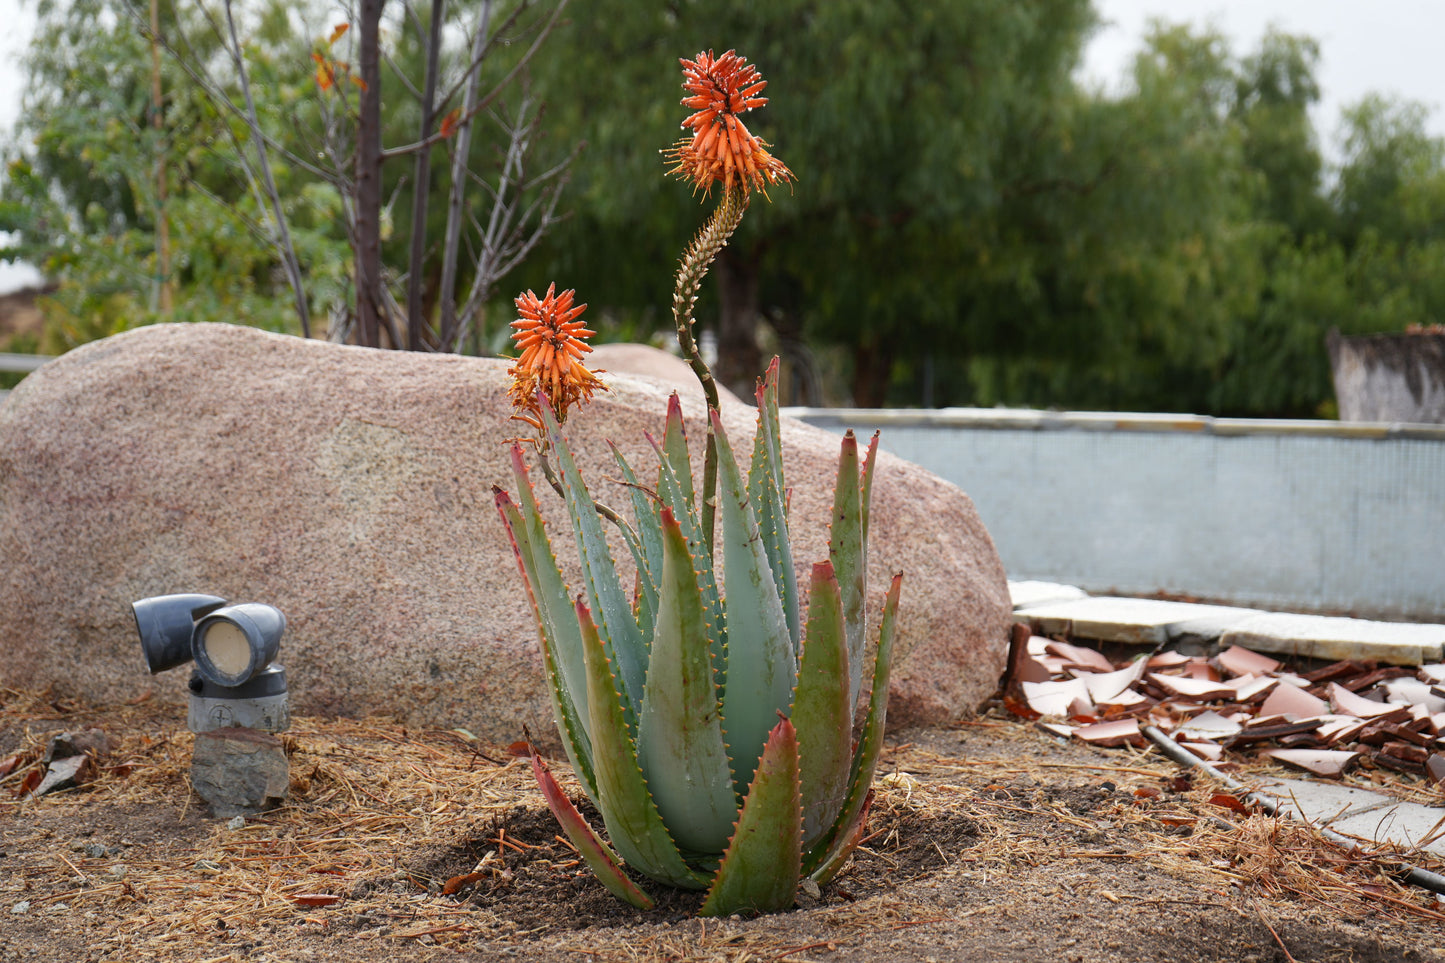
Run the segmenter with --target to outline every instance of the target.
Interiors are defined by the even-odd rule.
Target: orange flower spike
[[[715,181],[722,180],[726,192],[764,190],[767,185],[793,179],[791,170],[765,150],[766,142],[750,133],[739,115],[767,104],[768,99],[759,95],[768,86],[754,66],[731,50],[718,57],[709,51],[699,53],[694,60],[680,60],[684,75],[683,88],[689,95],[680,102],[694,111],[681,125],[693,135],[680,141],[669,151],[676,164],[670,173],[693,182],[694,188],[708,191]]]
[[[514,406],[520,410],[516,417],[534,426],[541,426],[538,391],[545,395],[561,423],[572,405],[589,402],[594,390],[606,390],[606,386],[579,360],[593,349],[584,340],[597,334],[578,319],[588,305],[574,305],[575,291],[569,290],[557,294],[553,283],[541,299],[530,290],[514,300],[521,317],[511,323],[520,356],[508,370],[513,379],[509,394]]]

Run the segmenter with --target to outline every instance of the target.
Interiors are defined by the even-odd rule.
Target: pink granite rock
[[[151,687],[180,702],[186,673],[147,676],[128,603],[138,598],[172,592],[201,592],[279,606],[289,621],[281,652],[296,712],[394,715],[415,724],[465,726],[486,740],[511,741],[526,723],[538,734],[552,730],[535,631],[491,488],[513,488],[504,441],[525,431],[509,417],[504,361],[365,349],[275,335],[244,327],[177,324],[142,328],[79,348],[30,375],[0,409],[0,687],[53,687],[56,694],[103,700],[131,698]],[[974,709],[994,689],[1006,656],[1010,603],[1001,562],[967,495],[922,469],[883,455],[874,484],[869,590],[878,604],[892,571],[906,573],[889,718],[892,725],[946,723]],[[625,503],[604,439],[615,439],[636,467],[652,464],[643,431],[660,432],[670,385],[653,379],[612,374],[611,389],[569,421],[568,435],[600,501]],[[783,439],[799,568],[826,556],[826,530],[838,438],[785,418]],[[559,499],[543,498],[568,584],[580,584],[566,517]],[[746,450],[756,416],[749,406],[725,400],[725,420],[737,446]],[[680,392],[691,425],[702,411],[701,392],[691,383]]]

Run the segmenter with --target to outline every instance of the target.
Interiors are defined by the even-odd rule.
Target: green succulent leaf
[[[864,644],[866,636],[866,560],[864,554],[863,520],[857,442],[851,429],[845,434],[840,450],[829,545],[829,556],[837,577],[842,600],[849,659],[849,706],[856,705],[861,686]]]
[[[701,524],[691,500],[691,467],[684,441],[675,442],[670,450],[659,446],[648,436],[659,457],[659,497],[679,524],[696,567],[696,577],[707,614],[707,630],[715,683],[720,694],[725,691],[726,677],[726,619],[709,548],[702,535]],[[682,439],[680,427],[675,433],[677,439]]]
[[[690,553],[680,527],[669,509],[661,510],[664,557],[659,607],[639,728],[638,754],[653,801],[680,850],[713,855],[725,849],[738,812],[719,715],[719,705],[711,671],[705,612]]]
[[[861,738],[851,765],[848,793],[841,812],[832,830],[804,858],[803,873],[813,874],[823,865],[830,863],[849,842],[849,837],[869,794],[883,742],[896,620],[901,591],[902,573],[893,577],[882,616],[879,642],[875,661],[868,710]]]
[[[537,625],[549,682],[549,693],[569,760],[589,797],[596,801],[597,795],[590,739],[586,730],[587,692],[581,638],[565,584],[548,542],[519,447],[513,450],[513,467],[518,477],[521,508],[513,504],[506,492],[494,488],[497,505],[509,534]]]
[[[776,716],[789,711],[796,672],[793,646],[779,594],[741,474],[718,413],[714,410],[711,414],[717,447],[727,619],[727,685],[722,697],[723,725],[732,761],[735,784],[740,795],[749,782]]]
[[[695,514],[697,510],[691,465],[681,404],[678,394],[674,391],[669,398],[664,437],[661,449],[676,475],[682,499],[685,503],[685,512]],[[674,513],[681,519],[680,506],[674,506]]]
[[[801,825],[798,742],[793,724],[785,718],[779,721],[769,734],[735,829],[733,837],[699,913],[705,916],[722,916],[748,911],[765,913],[785,910],[794,904],[799,883],[801,859]]]
[[[645,640],[652,637],[658,597],[657,582],[662,565],[662,541],[657,502],[639,484],[636,475],[616,445],[608,442],[628,488],[636,524],[638,537],[628,541],[638,571],[639,599],[639,627]]]
[[[587,668],[591,732],[599,796],[597,801],[611,840],[626,862],[651,877],[682,888],[701,889],[708,885],[708,877],[688,867],[652,800],[646,780],[638,763],[637,749],[626,721],[615,682],[615,677],[597,627],[587,606],[580,599],[576,604],[576,616],[582,636]]]
[[[544,394],[539,393],[538,402],[549,441],[556,455],[566,502],[573,526],[578,553],[582,564],[584,585],[590,605],[598,614],[597,627],[609,660],[615,660],[618,669],[621,705],[630,731],[635,732],[637,708],[643,689],[647,665],[647,651],[644,639],[620,582],[595,504],[587,490],[565,438]]]
[[[787,524],[786,493],[782,464],[777,396],[778,359],[774,358],[756,392],[759,415],[748,479],[748,494],[756,512],[761,536],[781,598],[795,653],[801,645],[798,585]]]
[[[848,675],[848,657],[839,587],[830,563],[822,562],[813,567],[807,625],[791,719],[798,733],[803,810],[803,845],[808,848],[832,827],[842,809],[848,788],[852,756],[852,713],[845,688],[839,682]]]
[[[534,775],[550,810],[585,863],[603,885],[614,895],[639,909],[650,910],[655,904],[651,897],[634,883],[624,872],[617,857],[580,814],[534,748],[529,745]]]

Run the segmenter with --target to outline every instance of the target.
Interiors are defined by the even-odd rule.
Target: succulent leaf
[[[569,759],[590,799],[597,800],[590,738],[586,729],[586,679],[580,634],[557,562],[551,551],[519,451],[514,451],[514,468],[520,471],[519,496],[523,504],[520,510],[503,491],[496,492],[497,505],[508,530],[539,632],[553,708]]]
[[[880,637],[875,660],[868,710],[860,740],[851,767],[848,793],[842,810],[833,828],[805,858],[802,872],[812,874],[821,866],[833,860],[849,842],[850,828],[854,826],[871,790],[871,784],[883,743],[893,645],[902,578],[901,572],[893,577],[881,621]]]
[[[797,737],[792,722],[782,718],[769,734],[731,841],[700,912],[704,916],[722,916],[745,911],[774,912],[789,908],[796,898],[801,860],[801,819]]]
[[[636,522],[637,538],[628,540],[637,569],[640,592],[639,627],[644,640],[652,638],[658,596],[657,583],[662,565],[662,547],[661,528],[656,500],[649,497],[638,482],[636,475],[616,445],[608,442],[627,486]]]
[[[837,577],[842,600],[849,659],[849,706],[856,706],[861,685],[864,643],[866,636],[866,563],[864,552],[859,464],[856,438],[850,429],[845,435],[841,445],[829,542],[829,556]]]
[[[529,745],[534,775],[552,813],[585,863],[603,885],[618,898],[640,909],[651,910],[655,904],[651,897],[634,883],[624,872],[617,857],[580,814],[536,751]]]
[[[626,721],[613,670],[588,607],[579,600],[576,604],[577,620],[582,634],[588,677],[590,724],[599,797],[597,801],[610,838],[625,861],[651,877],[682,888],[701,889],[707,886],[708,878],[687,866],[654,804],[639,764],[635,744]]]
[[[664,437],[661,449],[676,474],[681,495],[685,502],[688,512],[695,514],[696,509],[693,478],[680,399],[675,391],[669,398]],[[675,507],[674,512],[680,518],[681,514]]]
[[[848,787],[852,757],[852,711],[845,687],[839,683],[848,676],[848,656],[839,587],[830,563],[822,562],[813,567],[805,638],[791,718],[797,730],[803,810],[803,845],[809,847],[831,828],[843,806]]]
[[[698,584],[708,616],[707,629],[715,682],[720,695],[726,689],[726,657],[725,653],[726,623],[724,608],[716,580],[709,547],[702,535],[701,524],[688,493],[691,489],[690,465],[684,441],[680,450],[675,446],[670,453],[649,437],[659,457],[659,496],[679,524],[695,564]]]
[[[647,656],[645,642],[619,579],[595,504],[588,492],[558,423],[544,395],[539,394],[538,401],[548,439],[556,455],[566,501],[582,566],[584,585],[590,605],[597,614],[597,627],[609,660],[615,660],[618,668],[621,705],[630,731],[635,732],[637,709],[645,679]]]
[[[757,389],[758,421],[748,479],[748,494],[756,512],[765,550],[780,594],[795,653],[801,645],[799,594],[787,523],[785,486],[781,453],[777,398],[778,362],[775,358]]]
[[[713,855],[724,850],[738,813],[724,742],[710,662],[705,610],[690,555],[680,527],[667,508],[661,514],[664,554],[659,607],[639,728],[638,753],[653,801],[680,850]]]
[[[745,484],[717,412],[711,413],[717,447],[722,546],[727,606],[727,684],[722,697],[723,726],[733,766],[734,780],[740,795],[751,780],[759,756],[778,713],[786,714],[790,708],[796,671],[792,642],[779,594],[763,547],[755,513],[747,498]]]

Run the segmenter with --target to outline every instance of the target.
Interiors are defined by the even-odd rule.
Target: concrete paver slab
[[[1363,837],[1377,841],[1393,843],[1407,849],[1419,848],[1436,855],[1445,855],[1445,838],[1435,838],[1442,832],[1442,821],[1445,817],[1445,809],[1410,803],[1400,803],[1395,806],[1361,812],[1336,821],[1330,828],[1344,835]]]
[[[1008,585],[1013,607],[1017,608],[1039,605],[1053,602],[1080,599],[1087,597],[1087,592],[1077,587],[1065,584],[1040,581],[1009,581]]]
[[[1064,634],[1081,638],[1139,644],[1156,645],[1184,635],[1199,638],[1206,630],[1217,634],[1225,632],[1229,627],[1259,614],[1257,610],[1148,599],[1105,597],[1090,597],[1076,600],[1047,603],[1016,609],[1014,618],[1032,622],[1043,635]]]
[[[1221,637],[1221,645],[1235,644],[1254,651],[1303,656],[1334,661],[1348,659],[1373,659],[1401,665],[1417,665],[1440,660],[1445,642],[1445,624],[1391,623],[1346,618],[1278,613],[1256,614],[1228,628]]]
[[[1260,782],[1258,790],[1280,799],[1280,813],[1302,818],[1314,825],[1332,828],[1339,819],[1398,805],[1398,801],[1390,796],[1344,785],[1303,779],[1271,778]]]

